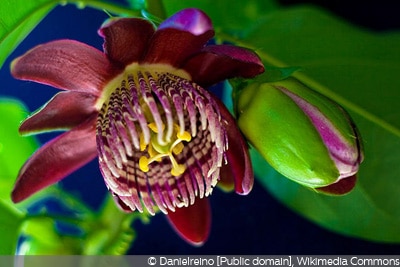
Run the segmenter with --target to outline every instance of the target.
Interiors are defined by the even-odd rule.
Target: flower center
[[[226,131],[222,126],[218,105],[207,91],[189,80],[185,73],[168,72],[156,65],[155,69],[151,66],[128,68],[125,72],[108,84],[103,93],[98,104],[100,108],[97,123],[97,140],[100,168],[106,183],[118,202],[126,209],[143,211],[144,205],[150,213],[155,214],[154,206],[158,206],[161,211],[165,213],[169,210],[174,211],[176,207],[192,205],[195,199],[210,195],[219,178],[219,170],[224,162],[227,145]]]
[[[182,142],[184,141],[188,142],[191,140],[191,136],[189,132],[185,131],[182,134],[179,129],[179,125],[174,122],[174,130],[173,137],[171,141],[164,144],[159,143],[156,135],[159,131],[154,123],[147,124],[151,130],[151,140],[149,144],[144,141],[143,134],[140,140],[140,147],[141,151],[147,150],[149,156],[144,156],[140,157],[139,162],[139,168],[144,172],[149,172],[149,164],[155,161],[161,162],[162,158],[166,156],[170,160],[172,165],[171,174],[174,176],[178,176],[184,173],[186,167],[182,164],[178,164],[174,156],[182,153],[184,146]]]

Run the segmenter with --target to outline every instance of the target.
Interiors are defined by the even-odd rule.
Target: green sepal
[[[247,87],[248,84],[256,82],[257,83],[267,83],[280,81],[289,78],[292,74],[300,69],[300,67],[283,67],[265,66],[265,72],[263,75],[259,75],[254,78],[250,81],[248,79],[238,78],[234,78],[228,81],[232,87],[232,93],[233,105],[235,113],[237,113],[237,105],[238,97],[243,89]]]
[[[263,75],[259,75],[257,76],[253,79],[254,81],[259,83],[274,82],[285,80],[289,78],[294,72],[298,71],[302,68],[300,67],[295,66],[287,67],[283,67],[267,66],[266,64],[265,68],[265,72]]]

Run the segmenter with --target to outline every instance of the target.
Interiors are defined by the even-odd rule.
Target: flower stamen
[[[158,139],[159,130],[155,123],[149,123],[148,126],[152,131],[151,136],[151,140],[147,145],[142,138],[140,143],[142,151],[148,151],[148,157],[142,155],[139,160],[139,168],[144,172],[148,172],[150,164],[155,161],[159,162],[165,157],[169,158],[172,165],[171,172],[172,176],[179,176],[185,172],[186,168],[183,164],[178,164],[177,160],[175,159],[174,155],[177,156],[183,152],[184,146],[183,141],[190,142],[191,138],[192,138],[189,132],[185,131],[184,130],[182,134],[178,124],[174,123],[173,127],[174,133],[175,138],[171,138],[171,141],[165,144],[159,144]],[[161,128],[164,130],[165,126]]]

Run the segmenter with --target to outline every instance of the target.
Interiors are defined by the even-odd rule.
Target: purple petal
[[[228,45],[214,45],[205,47],[202,51],[188,60],[182,67],[191,74],[193,81],[203,86],[208,86],[229,78],[237,77],[250,78],[264,72],[264,67],[260,59],[253,51],[240,47]]]
[[[65,91],[57,94],[45,105],[22,123],[19,129],[20,133],[26,134],[46,131],[58,129],[69,129],[81,123],[89,117],[89,116],[97,111],[94,106],[97,99],[94,95],[71,91]]]
[[[160,25],[158,29],[172,28],[192,33],[194,35],[201,35],[208,31],[213,30],[212,22],[208,16],[202,11],[198,9],[192,8],[188,8],[178,12],[167,19],[162,23]]]
[[[97,156],[95,133],[95,124],[96,116],[93,116],[91,119],[71,130],[61,135],[47,143],[34,153],[21,169],[12,193],[12,200],[16,203],[21,201],[38,191],[46,187],[59,181],[74,171],[86,164]]]
[[[235,120],[229,112],[221,101],[217,101],[219,106],[221,115],[223,118],[223,124],[226,129],[228,137],[228,149],[226,153],[228,164],[222,168],[221,175],[228,176],[232,176],[235,184],[235,189],[236,193],[243,195],[247,195],[251,190],[253,186],[254,182],[254,176],[247,144],[244,138],[237,125]],[[233,179],[229,177],[222,177],[221,179],[226,182]]]
[[[144,63],[164,63],[169,64],[175,67],[179,67],[188,57],[202,49],[208,40],[213,37],[214,33],[210,19],[205,13],[197,9],[186,9],[177,13],[165,21],[161,24],[151,40],[149,48],[146,55],[143,60]]]
[[[360,145],[357,141],[359,138],[357,131],[353,126],[352,130],[348,134],[344,135],[336,125],[331,121],[315,106],[311,104],[304,99],[287,89],[282,87],[277,87],[283,92],[291,98],[303,111],[310,119],[320,135],[328,150],[330,155],[336,166],[340,174],[339,180],[341,179],[355,175],[358,171],[360,162],[362,161],[363,157],[362,151],[360,149]],[[350,117],[342,108],[338,108],[339,112],[337,116],[344,115],[348,123],[352,124]],[[349,140],[348,136],[345,136],[351,134],[353,140]]]
[[[112,66],[106,56],[100,51],[88,45],[72,40],[59,40],[40,45],[35,47],[22,56],[14,60],[11,65],[11,71],[13,76],[19,79],[33,81],[49,85],[61,89],[79,91],[95,95],[99,95],[104,84],[117,74],[119,70]]]
[[[100,36],[104,37],[104,45],[103,45],[105,52],[111,60],[121,63],[125,66],[131,63],[136,62],[142,57],[150,39],[154,33],[154,26],[146,20],[135,18],[118,18],[109,20],[100,28],[99,33]]]
[[[202,245],[207,239],[209,235],[211,226],[211,209],[209,201],[206,197],[201,199],[197,198],[194,204],[190,206],[186,207],[178,208],[174,212],[170,212],[166,215],[169,221],[176,232],[185,240],[189,243],[193,245],[198,246]]]

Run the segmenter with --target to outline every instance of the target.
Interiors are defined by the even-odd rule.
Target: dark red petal
[[[219,105],[221,115],[223,119],[223,124],[226,129],[228,137],[228,149],[226,153],[228,165],[222,169],[221,175],[232,175],[235,183],[235,189],[236,193],[244,195],[248,194],[251,190],[253,186],[254,182],[254,176],[249,153],[248,146],[233,117],[222,102],[218,100],[216,100]],[[226,177],[222,177],[223,180],[228,181],[233,178]],[[230,171],[226,169],[230,167]]]
[[[104,23],[99,30],[99,35],[104,37],[104,45],[103,45],[105,52],[111,60],[123,64],[124,66],[137,61],[143,56],[149,41],[155,30],[152,24],[146,20],[135,18],[118,18],[116,19],[111,19]]]
[[[94,106],[97,99],[95,96],[88,94],[72,91],[65,91],[57,94],[45,105],[22,123],[19,129],[20,133],[26,134],[47,131],[57,129],[68,129],[78,125],[87,119],[92,114],[97,112]]]
[[[318,192],[323,193],[330,195],[343,195],[349,193],[355,186],[357,178],[356,175],[355,175],[345,178],[344,178],[333,184],[323,187],[315,188]]]
[[[201,50],[209,39],[213,38],[214,31],[209,17],[203,12],[197,9],[185,9],[172,16],[161,24],[156,32],[150,42],[150,46],[146,55],[143,60],[144,63],[163,63],[178,67],[193,54]]]
[[[117,207],[124,212],[129,213],[134,211],[122,201],[118,195],[112,195],[112,196]]]
[[[264,67],[260,59],[253,51],[240,47],[228,45],[214,45],[205,47],[202,51],[191,58],[184,64],[182,68],[191,74],[193,81],[201,85],[206,87],[226,79],[236,77],[250,78],[264,72]]]
[[[175,212],[168,212],[167,217],[172,226],[179,235],[185,240],[189,243],[196,246],[201,246],[207,239],[209,235],[211,226],[211,209],[209,201],[207,198],[201,198],[203,199],[196,198],[195,203],[189,207],[177,208]]]
[[[235,182],[234,175],[233,173],[230,165],[223,165],[220,170],[220,179],[218,182],[217,187],[226,192],[230,192],[234,190],[235,188]]]
[[[14,60],[11,65],[11,72],[14,77],[19,79],[33,81],[53,86],[60,89],[80,91],[95,95],[99,95],[104,84],[117,74],[116,73],[120,71],[113,67],[105,55],[100,51],[88,45],[72,40],[59,40],[40,45],[35,47],[22,56]]]
[[[74,171],[86,164],[97,156],[95,132],[95,124],[96,116],[95,116],[75,128],[61,135],[47,143],[34,153],[21,169],[11,196],[13,201],[16,203],[21,201],[40,190],[59,181]]]

